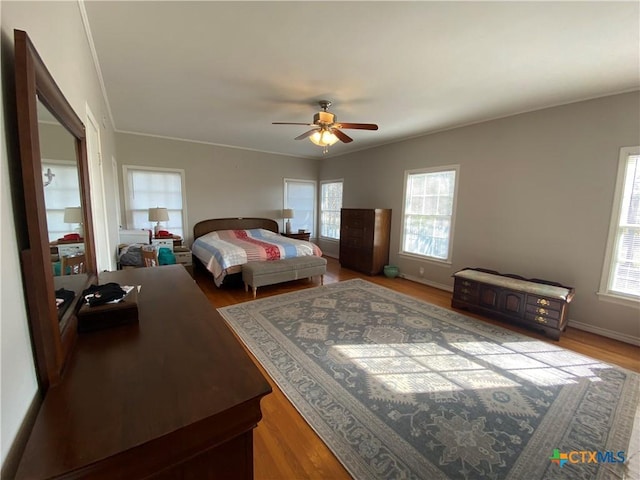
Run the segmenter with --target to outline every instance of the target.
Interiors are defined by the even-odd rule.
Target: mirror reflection
[[[86,284],[87,278],[84,268],[84,254],[85,250],[83,216],[80,188],[80,182],[75,139],[71,133],[58,122],[42,103],[38,102],[38,123],[44,192],[48,237],[51,255],[51,272],[53,273],[59,320],[63,320],[65,311],[76,296],[80,294]],[[61,321],[59,328],[63,329],[65,325]]]

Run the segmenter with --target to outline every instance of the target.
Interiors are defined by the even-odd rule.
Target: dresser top
[[[116,282],[122,285],[141,285],[138,300],[139,323],[79,335],[77,345],[61,382],[46,393],[20,465],[17,478],[47,478],[73,472],[107,479],[115,471],[122,473],[122,466],[114,467],[116,463],[131,465],[123,478],[142,476],[168,460],[156,453],[166,448],[167,455],[188,455],[189,449],[202,448],[203,442],[223,441],[254,427],[261,417],[259,399],[271,391],[271,387],[206,297],[181,264],[160,267],[134,269],[100,274],[100,283]],[[126,463],[123,459],[135,455],[135,461]]]

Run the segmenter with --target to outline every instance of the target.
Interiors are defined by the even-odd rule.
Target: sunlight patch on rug
[[[638,414],[640,376],[627,370],[459,314],[373,284],[357,279],[220,308],[220,312],[301,414],[356,479],[572,479],[623,478],[629,462],[567,462],[561,467],[551,460],[553,453],[579,451],[613,453],[602,458],[614,459],[617,452],[624,452],[626,460],[634,454],[629,444]]]

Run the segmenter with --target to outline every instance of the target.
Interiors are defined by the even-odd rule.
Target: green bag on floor
[[[174,253],[170,249],[165,247],[161,247],[158,251],[158,263],[161,265],[168,265],[176,263],[176,259]]]

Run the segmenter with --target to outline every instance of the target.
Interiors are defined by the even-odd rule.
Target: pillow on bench
[[[470,280],[502,287],[533,294],[567,301],[572,292],[571,289],[561,286],[554,282],[550,282],[534,280],[528,280],[514,276],[510,276],[491,273],[481,269],[465,269],[455,273],[454,276]]]

